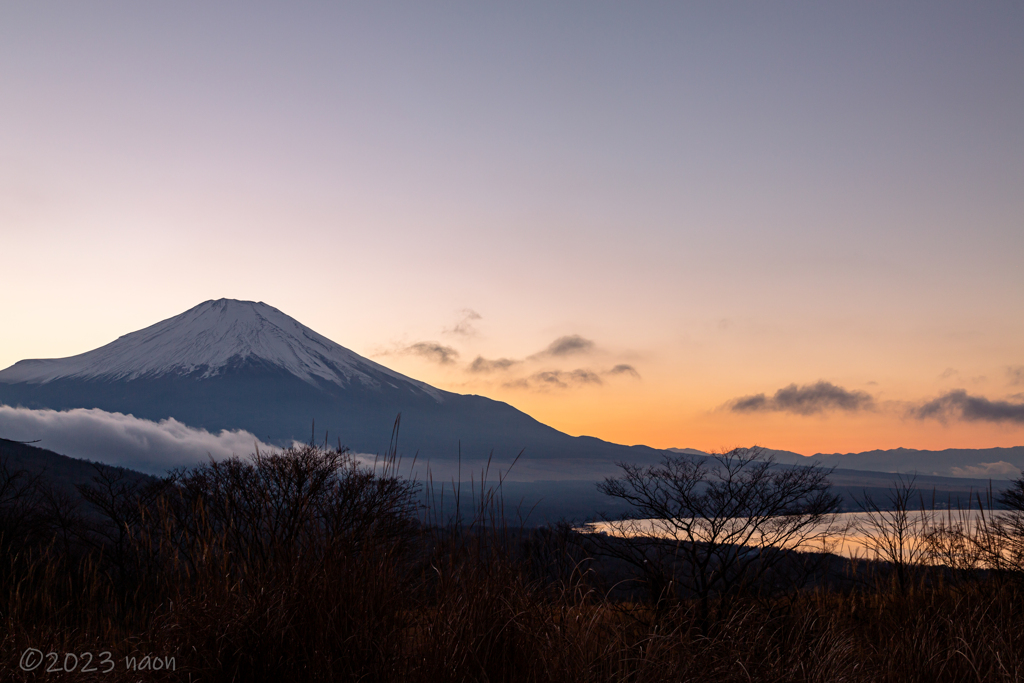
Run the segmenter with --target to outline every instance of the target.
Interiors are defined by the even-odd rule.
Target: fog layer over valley
[[[0,437],[16,441],[38,441],[37,445],[48,450],[75,457],[124,467],[151,474],[163,474],[170,468],[195,465],[211,458],[219,460],[233,455],[246,456],[258,449],[271,450],[271,446],[261,442],[251,433],[241,430],[222,430],[217,433],[191,427],[171,418],[156,422],[118,413],[111,413],[96,409],[74,409],[66,411],[34,410],[0,405]]]

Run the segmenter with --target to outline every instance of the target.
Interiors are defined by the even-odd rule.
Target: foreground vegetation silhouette
[[[913,552],[894,551],[901,564],[876,553],[856,561],[809,549],[837,507],[824,470],[779,468],[755,451],[735,451],[710,460],[670,458],[659,468],[623,467],[623,476],[603,483],[606,494],[633,499],[638,517],[659,517],[675,531],[671,535],[594,534],[569,524],[533,529],[510,523],[498,486],[447,492],[427,481],[427,501],[455,493],[461,500],[446,517],[443,505],[422,506],[419,484],[398,477],[396,449],[369,467],[345,450],[311,445],[186,468],[156,480],[101,466],[92,482],[69,492],[0,464],[0,680],[139,680],[125,658],[174,657],[174,670],[147,671],[146,680],[241,681],[665,681],[1011,681],[1024,679],[1024,478],[1003,497],[1009,511],[992,513],[990,498],[977,497],[983,520],[953,511],[932,520],[912,539],[894,536],[883,506],[873,504],[876,548],[914,542]],[[111,653],[116,666],[110,673],[24,671],[20,657],[30,647],[45,653]],[[907,481],[894,495],[909,501]]]

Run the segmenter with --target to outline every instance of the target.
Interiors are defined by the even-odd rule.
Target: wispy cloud
[[[1010,384],[1014,386],[1024,385],[1024,366],[1012,366],[1006,368],[1006,373]]]
[[[479,356],[466,368],[469,372],[478,374],[491,373],[497,371],[505,371],[521,363],[522,361],[505,358],[493,359],[487,359]]]
[[[605,374],[610,376],[623,375],[628,375],[636,379],[640,379],[640,374],[632,365],[626,364],[618,364],[606,372]]]
[[[459,352],[452,347],[443,345],[437,342],[431,341],[424,341],[415,343],[405,348],[404,352],[420,356],[434,362],[444,365],[449,365],[454,363],[459,357]]]
[[[446,328],[442,331],[446,334],[467,337],[475,336],[478,333],[473,324],[474,321],[482,319],[482,316],[477,312],[471,309],[463,309],[460,313],[461,317],[460,321],[450,328]]]
[[[936,419],[943,422],[953,419],[967,421],[1006,422],[1024,424],[1024,403],[1015,403],[1008,401],[990,400],[984,397],[970,395],[964,390],[960,389],[948,392],[944,395],[911,408],[910,415],[918,419]]]
[[[260,442],[250,432],[222,430],[217,434],[188,426],[172,418],[156,422],[118,413],[111,413],[96,409],[75,409],[66,411],[38,410],[0,406],[0,436],[13,440],[26,441],[40,440],[37,446],[65,455],[92,460],[158,474],[174,467],[193,465],[211,458],[220,459],[233,455],[244,456],[251,454],[258,447],[261,451],[273,447]]]
[[[550,343],[547,348],[531,357],[536,358],[552,357],[557,358],[565,357],[584,354],[592,352],[595,348],[594,342],[579,335],[574,334],[561,337]]]
[[[506,382],[505,387],[543,391],[554,389],[565,389],[589,385],[602,385],[603,383],[599,375],[589,369],[578,369],[570,371],[552,370],[534,373],[528,377]]]
[[[873,397],[865,392],[859,391],[851,391],[825,381],[820,381],[811,385],[798,386],[794,383],[777,391],[770,399],[764,393],[739,398],[729,402],[727,406],[734,412],[758,412],[767,411],[788,412],[803,415],[809,415],[838,410],[849,412],[873,409],[874,405]]]

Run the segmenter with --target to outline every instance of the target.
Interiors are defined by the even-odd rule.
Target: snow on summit
[[[439,392],[427,385],[385,368],[333,342],[266,303],[222,299],[205,302],[179,315],[126,335],[98,349],[67,358],[21,361],[0,373],[0,383],[44,383],[59,379],[127,380],[173,374],[184,375],[196,373],[202,378],[217,375],[230,363],[257,360],[283,369],[308,382],[327,381],[343,385],[353,381],[372,386],[379,385],[379,380],[409,384],[439,399]]]

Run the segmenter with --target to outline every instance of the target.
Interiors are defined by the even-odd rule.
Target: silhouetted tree
[[[863,513],[856,525],[862,544],[876,560],[889,563],[893,568],[900,591],[907,591],[913,571],[929,556],[929,545],[926,540],[930,528],[929,517],[915,483],[917,477],[897,475],[885,502],[879,503],[866,493],[858,503]],[[919,504],[915,506],[915,498]]]
[[[666,456],[658,467],[619,463],[624,476],[606,479],[599,487],[603,493],[630,503],[636,511],[626,519],[607,522],[611,533],[601,542],[602,551],[627,562],[640,572],[658,602],[692,596],[699,599],[706,623],[710,598],[727,598],[758,586],[795,551],[821,548],[834,533],[840,497],[832,492],[827,470],[819,466],[785,467],[777,465],[771,455],[759,448],[735,450],[710,457],[686,454]]]
[[[1000,495],[999,502],[1006,507],[1005,511],[993,515],[993,526],[995,535],[999,538],[1000,551],[992,554],[992,564],[998,567],[1016,572],[1024,572],[1024,471],[1021,477],[1013,481],[1010,487]]]

